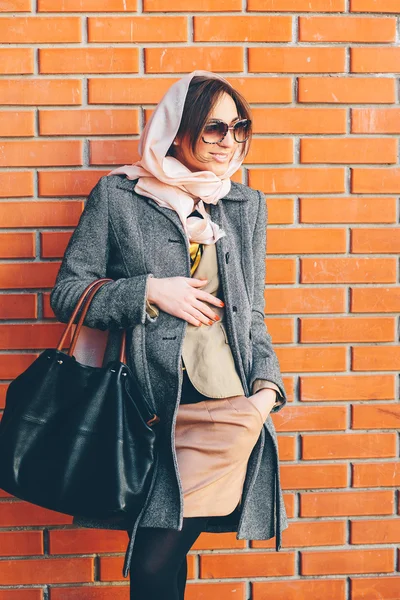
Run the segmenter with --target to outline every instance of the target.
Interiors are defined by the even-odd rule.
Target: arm
[[[66,249],[63,260],[50,296],[50,304],[57,318],[62,322],[67,322],[81,294],[89,283],[99,278],[107,277],[108,258],[112,236],[117,244],[108,216],[108,177],[102,177],[89,196],[83,213]],[[133,277],[122,278],[104,285],[94,297],[85,320],[85,325],[103,330],[113,328],[126,328],[135,324],[155,321],[157,316],[153,317],[146,312],[146,297],[148,280],[154,274],[144,274]]]
[[[255,278],[254,285],[254,294],[252,312],[251,337],[252,345],[253,363],[249,386],[251,390],[260,385],[255,380],[262,380],[273,383],[279,390],[281,403],[274,406],[271,412],[276,412],[282,409],[287,401],[285,389],[283,384],[278,360],[272,345],[272,340],[264,322],[265,310],[265,301],[264,297],[265,279],[266,236],[267,214],[264,194],[259,191],[259,208],[252,242]]]

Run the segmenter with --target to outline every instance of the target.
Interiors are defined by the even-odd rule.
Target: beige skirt
[[[249,457],[259,437],[263,425],[272,407],[262,394],[256,394],[248,398],[243,395],[226,398],[204,400],[193,404],[180,404],[178,411],[176,425],[176,448],[179,471],[183,489],[184,509],[183,517],[206,516],[221,516],[230,514],[240,503]]]

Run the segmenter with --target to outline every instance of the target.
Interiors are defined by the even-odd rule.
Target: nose
[[[234,138],[232,129],[229,129],[226,135],[223,140],[219,143],[219,145],[224,147],[231,148],[237,143]]]

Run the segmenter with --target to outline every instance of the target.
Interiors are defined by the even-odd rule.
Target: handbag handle
[[[69,320],[66,328],[57,346],[56,350],[61,351],[67,337],[72,328],[76,316],[81,308],[83,309],[76,327],[68,352],[67,351],[68,356],[72,356],[85,318],[89,309],[92,300],[94,296],[104,284],[114,281],[113,279],[107,278],[102,278],[95,281],[88,285],[81,295]],[[123,329],[119,357],[120,362],[126,364],[126,331]]]

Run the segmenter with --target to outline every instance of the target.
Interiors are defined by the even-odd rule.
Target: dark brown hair
[[[180,139],[187,138],[189,143],[189,147],[193,155],[198,160],[202,161],[202,158],[196,154],[196,145],[200,137],[202,131],[213,108],[224,93],[228,94],[233,100],[238,111],[238,115],[240,119],[251,119],[251,110],[249,104],[241,94],[227,83],[219,79],[202,76],[194,76],[190,82],[183,110],[181,121],[177,135]],[[244,157],[247,153],[250,146],[252,131],[251,126],[249,140],[241,145],[241,156]],[[171,145],[167,154],[174,155],[175,150],[175,146]]]

